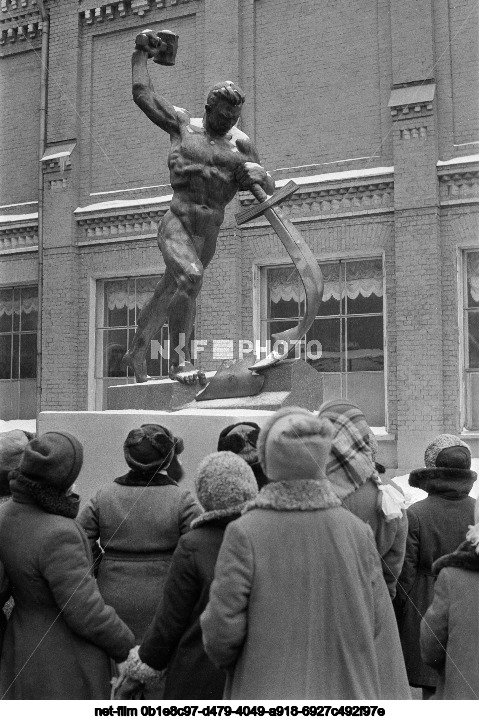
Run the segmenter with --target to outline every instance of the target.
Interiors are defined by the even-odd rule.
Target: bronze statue
[[[162,219],[158,230],[158,243],[166,265],[165,273],[156,288],[153,297],[140,313],[136,334],[123,360],[133,371],[138,383],[147,381],[146,356],[151,340],[168,318],[170,331],[170,360],[169,377],[187,384],[204,381],[204,377],[191,362],[190,344],[196,309],[196,299],[201,288],[204,270],[212,260],[226,205],[233,199],[238,189],[259,188],[267,194],[274,193],[274,181],[259,163],[259,156],[251,140],[236,126],[245,97],[241,89],[230,80],[218,83],[208,92],[203,119],[191,118],[187,111],[176,107],[155,92],[147,68],[147,60],[152,57],[158,64],[173,65],[176,52],[177,36],[167,31],[156,34],[149,29],[138,35],[132,58],[132,87],[134,101],[152,122],[170,135],[171,145],[168,160],[173,195],[169,209]],[[177,351],[176,347],[184,347],[184,354]]]

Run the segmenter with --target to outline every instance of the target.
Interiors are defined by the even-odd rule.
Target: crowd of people
[[[16,430],[0,434],[0,699],[125,699],[206,700],[235,699],[410,700],[412,686],[421,689],[423,699],[479,699],[479,506],[469,494],[476,478],[468,446],[457,436],[442,433],[425,450],[425,467],[411,472],[408,483],[427,492],[427,498],[407,507],[400,487],[384,479],[384,468],[377,462],[378,444],[360,408],[344,399],[323,404],[316,413],[297,407],[285,407],[270,416],[262,427],[245,421],[224,428],[218,440],[218,450],[201,460],[194,479],[195,494],[185,482],[181,459],[184,443],[163,425],[147,424],[130,431],[123,445],[128,472],[106,481],[81,509],[75,483],[83,464],[83,445],[69,433],[58,431],[36,436]]]

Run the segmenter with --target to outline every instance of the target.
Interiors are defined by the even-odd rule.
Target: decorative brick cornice
[[[435,83],[433,79],[429,79],[419,83],[407,83],[393,87],[388,104],[392,117],[394,121],[415,119],[430,116],[433,112],[433,103],[435,95]]]
[[[479,161],[475,163],[459,163],[451,165],[445,165],[438,167],[439,187],[441,205],[455,205],[479,202]]]
[[[332,215],[379,209],[393,209],[394,176],[392,172],[368,176],[362,174],[358,177],[353,177],[347,173],[338,173],[320,176],[313,178],[308,183],[308,178],[294,179],[301,182],[299,188],[281,207],[285,214],[293,218],[298,217]],[[250,192],[241,192],[240,197],[241,206],[247,206],[256,202]]]
[[[27,249],[38,245],[38,214],[31,214],[22,221],[21,216],[16,216],[17,219],[3,222],[0,215],[0,251],[17,251],[25,248]]]
[[[42,22],[38,13],[34,14],[29,13],[19,17],[5,18],[0,17],[0,45],[4,46],[10,44],[20,41],[32,40],[41,36]]]
[[[136,15],[142,18],[153,9],[163,9],[169,6],[175,6],[190,3],[199,2],[199,0],[116,0],[113,2],[100,2],[96,6],[88,8],[79,8],[80,17],[84,23],[88,26],[125,17],[129,15]]]
[[[167,212],[170,196],[150,204],[146,201],[129,207],[107,208],[90,210],[80,208],[75,211],[76,220],[80,230],[79,242],[91,241],[89,242],[129,239],[134,238],[155,237],[158,230],[158,224],[161,218]]]
[[[418,126],[420,127],[405,128],[400,130],[400,136],[401,140],[410,140],[427,139],[427,126]]]
[[[27,9],[31,11],[33,10],[37,10],[38,6],[37,4],[37,0],[1,0],[0,5],[0,11],[1,15],[12,14],[18,14],[23,12]]]

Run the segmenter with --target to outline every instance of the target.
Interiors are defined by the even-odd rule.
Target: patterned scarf
[[[335,493],[341,498],[345,498],[370,479],[377,483],[379,479],[373,463],[369,439],[371,431],[360,409],[347,402],[339,402],[335,404],[327,404],[319,413],[320,418],[328,418],[333,425],[335,431],[331,448],[330,456],[326,469],[327,476],[332,483]]]

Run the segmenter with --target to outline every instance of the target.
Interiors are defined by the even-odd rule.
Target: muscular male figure
[[[169,209],[161,221],[158,233],[158,244],[166,265],[166,270],[151,299],[139,315],[137,332],[123,360],[134,371],[137,382],[147,381],[146,355],[152,339],[168,319],[170,332],[170,362],[169,377],[188,384],[197,382],[200,374],[191,361],[190,343],[195,317],[197,297],[202,285],[204,270],[213,258],[217,238],[224,216],[225,208],[239,189],[246,189],[256,182],[269,194],[274,193],[274,182],[259,163],[259,156],[251,140],[236,127],[244,100],[243,91],[231,81],[216,83],[208,94],[203,118],[191,118],[187,111],[176,107],[155,92],[147,68],[147,61],[154,53],[155,34],[151,31],[145,31],[152,45],[137,46],[132,57],[133,99],[152,122],[170,135],[171,144],[168,160],[173,197]],[[180,347],[183,333],[184,355],[174,349]]]

